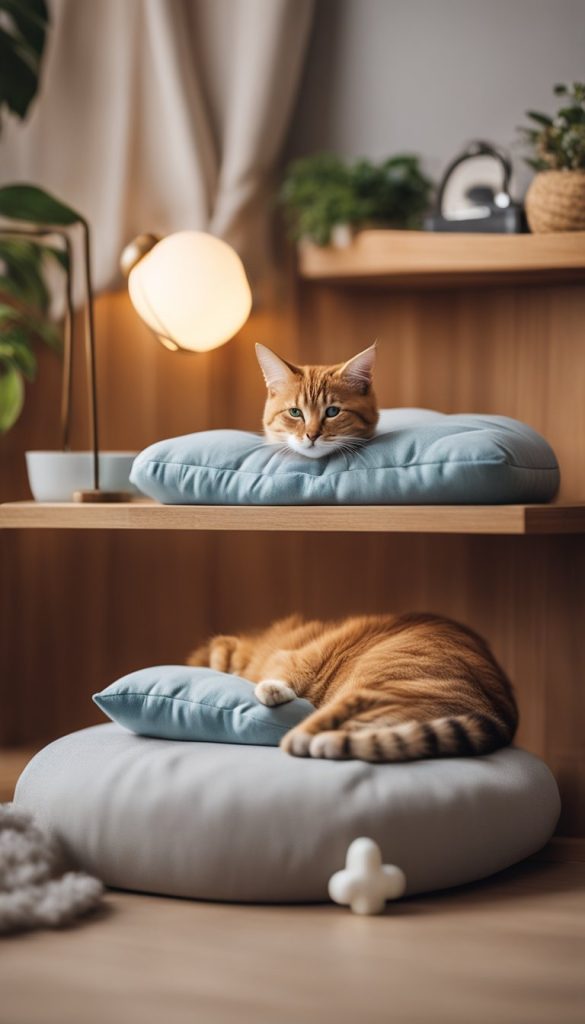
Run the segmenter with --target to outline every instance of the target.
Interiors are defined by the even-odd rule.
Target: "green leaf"
[[[525,158],[525,163],[529,166],[534,170],[538,172],[550,169],[548,164],[544,160],[535,158]]]
[[[566,95],[568,91],[567,85],[563,84],[556,84],[553,89],[554,95]]]
[[[85,221],[83,217],[77,212],[60,201],[50,194],[35,186],[15,184],[0,188],[0,214],[10,219],[19,220],[45,225],[59,225],[66,226]]]
[[[64,271],[68,272],[70,267],[68,250],[56,248],[46,245],[41,246],[42,251],[52,258],[56,260]]]
[[[562,118],[568,125],[576,125],[585,124],[585,110],[579,106],[573,106],[571,107],[566,107],[559,109],[557,116],[558,118]]]
[[[5,302],[0,302],[0,334],[3,335],[7,331],[11,331],[15,328],[31,333],[35,339],[44,343],[61,355],[63,344],[61,330],[45,317],[28,308],[12,306]]]
[[[44,312],[49,308],[49,293],[42,274],[42,252],[41,247],[32,242],[16,239],[4,238],[0,237],[0,262],[4,265],[4,269],[0,276],[0,289],[7,284],[12,294],[20,298],[25,302],[31,302]]]
[[[31,103],[38,91],[40,65],[45,46],[49,18],[45,0],[0,0],[0,116],[4,107],[22,119],[27,115]]]
[[[22,410],[24,402],[24,384],[22,376],[18,369],[6,360],[2,360],[3,368],[0,368],[0,434],[11,428],[18,418]]]
[[[525,115],[532,120],[544,126],[552,126],[553,122],[552,118],[549,116],[538,112],[532,111],[527,111]]]
[[[44,0],[0,0],[0,11],[4,10],[11,18],[25,43],[31,48],[39,61],[44,49],[49,18],[47,6]]]
[[[13,332],[0,335],[0,359],[11,362],[30,381],[35,379],[37,367],[36,356],[30,348],[26,334],[15,329]]]
[[[23,120],[37,91],[38,78],[35,66],[31,66],[25,46],[19,46],[12,36],[0,27],[0,66],[1,70],[0,87],[0,104],[4,104],[15,114]]]

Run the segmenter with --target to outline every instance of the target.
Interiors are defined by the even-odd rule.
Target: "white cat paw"
[[[316,735],[311,738],[309,749],[309,755],[313,758],[340,759],[347,757],[346,746],[346,734],[339,731],[326,731]]]
[[[293,701],[296,697],[295,691],[285,682],[277,679],[266,679],[257,684],[254,691],[256,698],[264,705],[270,707]]]
[[[280,742],[280,747],[287,753],[299,757],[305,757],[309,756],[309,747],[312,738],[310,734],[300,729],[293,729],[286,734]]]

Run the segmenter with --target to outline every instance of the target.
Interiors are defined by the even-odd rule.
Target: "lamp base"
[[[120,492],[96,490],[78,490],[73,493],[73,501],[77,503],[124,503],[129,501],[133,497],[129,492]]]

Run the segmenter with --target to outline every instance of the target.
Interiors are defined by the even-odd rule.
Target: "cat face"
[[[350,452],[374,434],[378,416],[377,402],[372,387],[372,376],[375,358],[375,344],[345,363],[332,366],[296,366],[282,359],[265,346],[256,344],[256,352],[268,391],[263,420],[264,433],[269,441],[283,443],[296,453],[311,458],[319,458],[339,450]]]

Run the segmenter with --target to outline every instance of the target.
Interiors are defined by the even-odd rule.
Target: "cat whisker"
[[[346,437],[342,439],[338,438],[332,439],[324,439],[324,443],[333,449],[332,454],[352,455],[359,451],[363,445],[365,439],[350,437]]]

